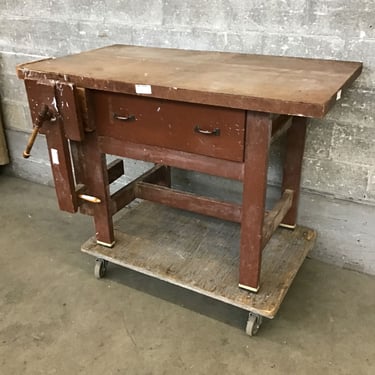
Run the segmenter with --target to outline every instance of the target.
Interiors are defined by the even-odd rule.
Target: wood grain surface
[[[132,94],[137,94],[136,85],[150,85],[148,96],[173,100],[282,114],[288,114],[322,118],[340,95],[340,90],[352,83],[362,71],[362,63],[327,60],[217,52],[169,49],[119,45],[114,45],[69,56],[18,65],[17,72],[19,77],[25,79],[54,79],[74,83],[79,87]]]
[[[315,244],[316,232],[299,226],[293,231],[279,228],[263,250],[260,289],[258,293],[251,293],[238,288],[239,252],[239,236],[240,226],[235,223],[226,222],[148,202],[143,202],[130,208],[116,225],[116,245],[112,248],[106,248],[96,244],[95,238],[89,239],[82,247],[82,251],[117,264],[222,301],[272,319],[276,314],[295,276],[307,254]]]

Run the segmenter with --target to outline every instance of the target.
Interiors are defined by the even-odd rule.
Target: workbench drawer
[[[157,146],[234,161],[243,161],[244,147],[245,111],[241,110],[218,107],[130,95],[94,91],[92,95],[98,135],[111,137],[130,142]]]

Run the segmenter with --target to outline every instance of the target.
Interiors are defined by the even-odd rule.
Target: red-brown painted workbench
[[[73,55],[23,64],[17,67],[18,76],[25,80],[35,130],[46,135],[57,196],[61,209],[70,212],[80,211],[93,216],[96,230],[95,243],[90,242],[82,248],[100,258],[96,275],[101,276],[108,260],[131,268],[136,262],[121,257],[118,250],[127,251],[121,243],[126,242],[122,234],[114,232],[112,216],[137,198],[155,202],[236,223],[239,229],[238,259],[234,258],[236,280],[230,278],[232,286],[256,293],[267,281],[261,278],[262,251],[269,242],[267,253],[272,252],[270,240],[279,226],[285,227],[283,241],[292,241],[293,231],[303,239],[300,246],[309,249],[304,241],[314,241],[315,233],[308,229],[296,228],[296,222],[307,119],[311,117],[322,118],[341,96],[343,90],[360,75],[362,63],[297,58],[153,48],[116,45]],[[205,197],[173,189],[170,172],[171,166],[241,181],[243,185],[242,204]],[[269,212],[265,209],[269,147],[280,136],[287,137],[280,198]],[[152,169],[111,195],[108,185],[125,173],[122,159],[106,165],[106,153],[156,163]],[[280,284],[285,292],[278,294],[276,306],[280,304],[306,253],[300,261],[290,263],[288,282]],[[270,317],[275,315],[253,307],[255,295],[247,306],[250,311]],[[187,281],[177,280],[177,284],[194,289]],[[279,257],[281,263],[286,255],[275,254],[271,264]],[[134,266],[139,271],[148,269],[146,261],[144,267]],[[162,273],[146,272],[162,279]],[[29,157],[32,140],[24,155]],[[154,210],[154,221],[158,222],[158,213]],[[198,287],[197,291],[204,292],[205,288]],[[164,277],[171,282],[175,279]]]

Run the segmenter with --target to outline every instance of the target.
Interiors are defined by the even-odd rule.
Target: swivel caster
[[[257,333],[262,323],[263,318],[261,316],[250,312],[246,326],[246,334],[250,336],[255,336]]]
[[[99,258],[95,261],[94,273],[95,277],[95,278],[100,279],[104,277],[106,273],[108,263],[109,262],[103,259]]]

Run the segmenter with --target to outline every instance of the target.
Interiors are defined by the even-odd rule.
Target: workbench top
[[[363,63],[326,60],[219,52],[182,50],[121,45],[114,45],[68,56],[22,64],[17,67],[17,75],[23,79],[41,79],[66,81],[81,87],[107,91],[149,96],[158,98],[274,113],[296,115],[321,118],[326,114],[335,101],[341,98],[341,90],[352,83],[361,73]]]

